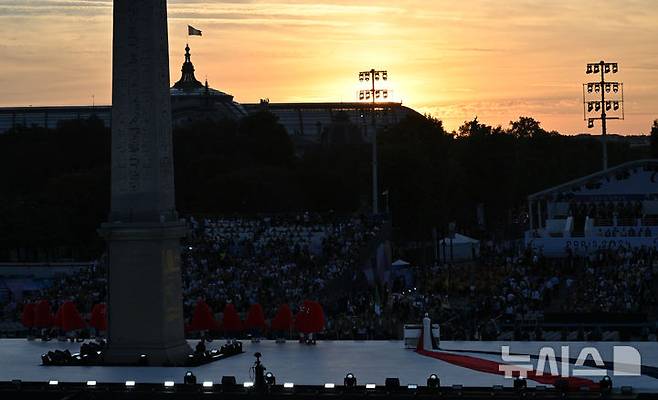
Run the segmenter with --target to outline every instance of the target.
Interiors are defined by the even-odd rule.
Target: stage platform
[[[107,383],[122,383],[126,381],[135,381],[139,383],[162,383],[167,380],[182,383],[186,370],[192,370],[199,382],[206,381],[220,382],[223,376],[235,376],[238,383],[254,380],[249,371],[255,360],[253,355],[256,351],[262,353],[262,361],[266,368],[276,376],[277,384],[291,382],[297,385],[323,385],[328,382],[341,386],[346,373],[351,372],[356,376],[359,384],[374,383],[382,386],[386,378],[397,377],[402,385],[415,384],[424,385],[428,376],[435,372],[440,378],[442,386],[462,385],[466,387],[491,387],[495,385],[512,386],[513,381],[501,375],[481,371],[425,356],[404,348],[402,341],[320,341],[314,346],[300,344],[293,340],[281,345],[270,340],[257,343],[242,341],[245,353],[218,362],[192,368],[178,367],[110,367],[40,366],[40,355],[49,350],[57,349],[75,351],[79,350],[80,343],[28,341],[24,339],[1,339],[0,344],[0,381],[46,382],[52,380],[63,382],[85,382],[90,380]],[[643,372],[641,376],[614,376],[612,370],[606,372],[612,377],[614,387],[631,386],[636,393],[658,393],[658,380],[655,376],[658,371],[658,343],[651,342],[633,343],[601,342],[597,343],[577,342],[562,343],[552,342],[468,342],[444,341],[439,345],[446,353],[502,363],[500,352],[501,346],[508,345],[511,353],[538,354],[539,347],[550,346],[560,356],[560,346],[569,345],[571,359],[576,359],[581,349],[588,346],[596,347],[605,361],[613,361],[613,346],[634,346],[642,357]],[[220,347],[223,341],[213,341],[208,348]],[[534,387],[541,384],[528,379],[528,387]],[[598,382],[599,378],[589,378]],[[189,341],[193,348],[195,342]]]

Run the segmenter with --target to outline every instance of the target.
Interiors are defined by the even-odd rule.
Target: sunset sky
[[[581,0],[468,0],[458,1],[428,0],[296,0],[292,1],[246,0],[169,0],[169,33],[171,81],[179,79],[189,24],[203,31],[203,37],[189,37],[198,79],[208,78],[210,86],[232,94],[238,102],[255,102],[264,97],[276,102],[354,101],[359,88],[358,71],[373,68],[388,70],[393,98],[417,110],[441,118],[450,131],[475,116],[488,124],[505,126],[520,115],[534,116],[547,129],[567,133],[588,132],[582,113],[582,84],[592,77],[585,75],[585,63],[601,60],[620,62],[620,73],[611,77],[625,82],[626,121],[610,123],[610,131],[629,134],[648,133],[652,120],[658,118],[658,5],[656,0],[591,1]],[[92,104],[111,104],[111,0],[0,0],[0,106]]]

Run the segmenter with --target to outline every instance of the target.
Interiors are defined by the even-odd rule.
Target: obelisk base
[[[108,346],[103,359],[108,364],[119,364],[134,365],[140,362],[140,357],[145,354],[147,365],[183,365],[192,351],[185,340],[182,300],[180,261],[180,238],[186,235],[187,229],[184,221],[158,223],[107,223],[102,225],[99,232],[108,242],[109,265],[108,284]]]

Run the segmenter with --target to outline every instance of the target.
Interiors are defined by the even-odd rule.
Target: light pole
[[[588,123],[588,128],[594,128],[594,120],[601,120],[602,135],[603,165],[605,171],[608,167],[607,140],[607,120],[615,119],[620,120],[624,120],[623,93],[623,83],[617,82],[606,82],[605,75],[609,73],[617,74],[618,70],[618,64],[601,61],[597,63],[588,63],[586,69],[587,74],[600,74],[600,81],[583,84],[583,104],[584,118]],[[600,116],[593,117],[589,117],[588,114],[594,112],[598,113],[600,110]],[[608,111],[617,115],[612,116],[608,115]],[[607,93],[610,98],[605,98]]]
[[[388,89],[375,89],[375,81],[383,80],[387,81],[387,71],[383,70],[380,71],[373,69],[369,71],[365,71],[359,72],[359,81],[371,81],[371,89],[359,90],[359,100],[372,100],[371,118],[372,130],[372,203],[372,209],[373,215],[378,214],[378,171],[377,138],[377,133],[375,115],[376,99],[388,99]]]

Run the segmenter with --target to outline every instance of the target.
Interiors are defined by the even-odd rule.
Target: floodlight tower
[[[584,118],[588,123],[588,128],[594,128],[594,120],[601,120],[602,135],[603,165],[604,170],[608,168],[607,142],[607,120],[624,120],[624,108],[623,83],[607,81],[605,80],[606,74],[611,73],[616,74],[618,71],[618,64],[601,61],[597,63],[588,63],[586,69],[587,74],[600,74],[600,81],[583,84],[583,104]],[[589,117],[588,113],[597,112],[601,111],[600,116],[593,117]],[[608,112],[615,114],[608,116]]]
[[[377,136],[375,115],[376,101],[381,98],[388,99],[388,89],[376,89],[375,82],[380,80],[387,81],[387,71],[371,69],[370,71],[365,71],[359,72],[359,81],[371,81],[371,89],[359,90],[359,100],[372,100],[371,121],[373,134],[372,135],[372,209],[373,215],[378,214],[378,185]]]

